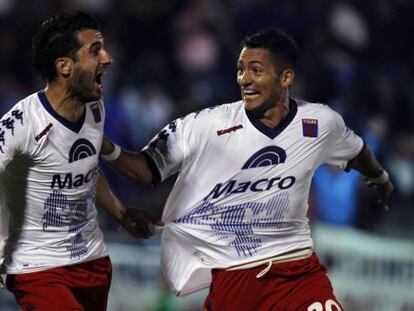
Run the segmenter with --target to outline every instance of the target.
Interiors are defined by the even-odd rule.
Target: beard
[[[101,97],[101,93],[94,90],[95,80],[95,74],[82,69],[82,68],[76,66],[73,76],[70,78],[68,90],[70,94],[80,102],[85,103],[99,100]]]

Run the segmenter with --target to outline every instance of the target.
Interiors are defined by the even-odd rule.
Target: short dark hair
[[[272,28],[268,29],[262,30],[246,37],[242,41],[242,47],[253,48],[262,48],[270,50],[273,56],[278,63],[285,69],[290,68],[295,70],[297,65],[298,52],[298,48],[296,42],[292,37],[285,33],[277,29]]]
[[[87,13],[79,11],[58,15],[51,17],[42,23],[39,30],[33,39],[32,46],[32,57],[34,65],[40,74],[46,81],[51,82],[55,80],[57,76],[55,66],[55,59],[66,56],[76,60],[76,51],[80,48],[80,44],[77,38],[77,33],[82,30],[87,29],[99,29],[99,24],[96,19]]]

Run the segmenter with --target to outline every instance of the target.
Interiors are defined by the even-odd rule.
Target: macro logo
[[[228,179],[214,185],[203,201],[182,217],[174,220],[175,223],[193,224],[197,226],[209,226],[211,230],[206,230],[203,239],[233,248],[239,257],[250,257],[268,245],[272,236],[279,233],[284,234],[289,226],[287,216],[292,204],[290,197],[296,182],[296,176],[286,174],[292,171],[281,169],[277,165],[285,163],[287,156],[285,149],[275,146],[268,146],[254,153],[244,164],[241,169],[235,168],[238,172]],[[272,232],[271,236],[264,232]],[[235,200],[231,200],[233,195]]]
[[[88,157],[92,156],[96,154],[96,150],[94,146],[93,146],[91,142],[85,139],[81,138],[76,141],[75,142],[72,146],[69,153],[69,163],[71,163]]]
[[[222,183],[217,183],[204,199],[206,201],[219,198],[230,195],[248,192],[260,192],[272,190],[284,190],[293,186],[296,181],[296,177],[292,176],[272,176],[268,178],[262,178],[254,180],[244,180],[232,179]],[[241,170],[270,166],[274,166],[285,162],[287,157],[284,149],[276,146],[269,146],[260,150],[251,156],[243,166]]]
[[[275,146],[269,146],[260,150],[251,156],[243,166],[242,169],[247,169],[261,167],[270,166],[280,164],[285,162],[286,158],[286,154],[285,150],[279,147]]]

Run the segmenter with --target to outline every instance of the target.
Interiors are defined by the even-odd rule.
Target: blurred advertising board
[[[330,226],[321,224],[313,224],[312,229],[316,252],[320,259],[328,268],[328,272],[333,284],[336,296],[343,303],[345,310],[372,311],[414,311],[414,242],[392,238],[381,237],[347,227]]]

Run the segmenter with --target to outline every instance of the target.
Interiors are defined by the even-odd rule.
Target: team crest
[[[318,120],[316,119],[302,119],[302,123],[303,135],[305,137],[318,137]]]
[[[99,102],[96,102],[92,104],[91,103],[90,108],[94,118],[95,123],[97,123],[101,122],[101,115],[100,106]]]

